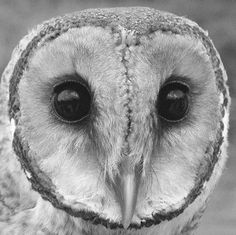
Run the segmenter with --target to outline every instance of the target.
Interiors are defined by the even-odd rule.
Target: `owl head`
[[[5,92],[9,99],[9,118],[15,121],[13,143],[14,150],[33,188],[46,200],[50,201],[54,207],[62,210],[75,217],[79,217],[94,224],[101,224],[109,228],[142,228],[173,220],[186,213],[193,214],[201,208],[220,175],[226,159],[229,96],[226,84],[227,77],[222,62],[206,31],[202,30],[197,24],[187,19],[152,9],[140,8],[95,9],[87,10],[51,19],[36,27],[23,39],[15,50],[3,77],[4,86],[10,88]]]

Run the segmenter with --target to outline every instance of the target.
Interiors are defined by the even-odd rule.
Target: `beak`
[[[139,180],[136,179],[136,175],[134,174],[128,174],[123,176],[122,175],[121,182],[121,198],[120,205],[122,213],[122,223],[124,228],[127,229],[129,226],[133,217],[134,212],[136,205],[138,192],[139,184]]]
[[[118,202],[119,202],[122,214],[122,223],[124,228],[127,229],[131,223],[136,205],[138,193],[138,191],[140,183],[140,174],[141,176],[140,170],[135,169],[133,172],[122,172],[121,170],[121,175],[117,176],[114,183],[113,182],[113,186]]]

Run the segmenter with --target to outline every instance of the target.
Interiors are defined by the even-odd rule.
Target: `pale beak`
[[[133,217],[134,211],[136,206],[138,191],[139,182],[137,180],[135,174],[126,174],[128,175],[124,175],[121,179],[121,187],[122,193],[121,191],[122,197],[120,203],[122,214],[122,223],[124,228],[127,229],[129,226]]]
[[[122,214],[122,223],[124,228],[127,229],[131,223],[136,206],[137,199],[139,186],[140,182],[140,173],[136,171],[132,172],[123,172],[123,174],[117,177],[114,182],[113,187],[115,191],[118,202],[119,202]]]

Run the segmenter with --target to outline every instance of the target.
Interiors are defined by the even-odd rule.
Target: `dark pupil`
[[[91,100],[90,95],[87,88],[83,85],[77,82],[66,82],[61,84],[60,84],[54,88],[54,108],[56,112],[57,115],[65,121],[72,122],[78,121],[82,119],[86,116],[87,116],[90,110],[90,102]]]
[[[186,85],[179,82],[171,82],[173,83],[166,84],[160,91],[158,101],[158,114],[165,119],[169,120],[170,121],[178,121],[185,117],[187,113],[189,105],[189,96],[188,98],[189,89]]]

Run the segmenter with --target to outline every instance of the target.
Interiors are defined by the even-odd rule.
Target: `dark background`
[[[197,22],[200,26],[209,31],[209,34],[213,41],[221,56],[229,78],[230,91],[232,99],[229,138],[230,145],[229,150],[229,159],[225,170],[222,177],[213,194],[207,210],[202,219],[201,225],[196,235],[236,235],[236,160],[235,156],[236,146],[236,105],[235,101],[236,97],[236,6],[236,0],[158,0],[160,1],[148,0],[144,1],[136,0],[127,1],[121,0],[40,0],[0,0],[0,75],[10,59],[11,52],[21,38],[36,24],[55,16],[87,8],[127,6],[146,6],[153,7],[160,10],[169,11],[178,15],[185,16]]]

